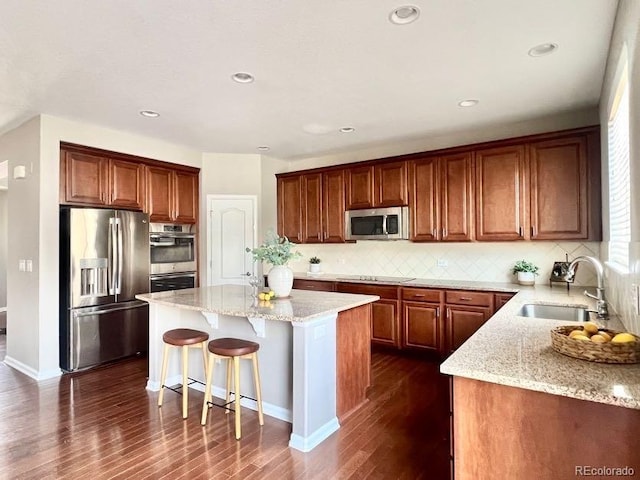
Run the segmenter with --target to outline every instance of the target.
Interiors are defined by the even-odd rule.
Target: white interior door
[[[254,249],[257,239],[256,210],[257,198],[252,196],[209,195],[208,202],[208,285],[231,284],[248,284],[250,276],[258,274],[251,254],[246,252],[247,248]]]

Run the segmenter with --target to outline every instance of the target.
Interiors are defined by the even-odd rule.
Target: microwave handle
[[[383,232],[384,235],[388,235],[387,226],[387,215],[383,215],[383,222],[382,226]]]

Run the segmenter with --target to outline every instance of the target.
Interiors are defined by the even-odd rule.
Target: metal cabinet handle
[[[437,237],[437,230],[435,227],[432,231],[432,235],[434,239],[435,238]]]
[[[519,236],[522,237],[523,237],[523,230],[524,230],[522,226],[520,226],[518,230]]]
[[[421,298],[426,296],[423,294],[414,294],[413,296],[416,298]]]
[[[531,227],[531,236],[534,237],[535,237],[537,233],[536,230],[536,228],[533,224]]]
[[[325,240],[328,239],[329,236],[327,231],[325,231],[324,234],[324,238]]]
[[[459,297],[460,300],[466,301],[470,301],[473,299],[469,297]]]
[[[322,236],[320,235],[322,235],[319,231],[317,234],[317,238],[318,240],[322,240]]]
[[[436,319],[439,319],[440,313],[440,308],[438,307],[436,307],[436,309],[435,313]]]
[[[446,317],[449,318],[450,318],[451,314],[451,312],[450,308],[447,307],[446,312]]]

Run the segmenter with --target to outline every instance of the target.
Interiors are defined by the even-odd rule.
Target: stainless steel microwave
[[[347,240],[397,240],[409,238],[409,224],[408,207],[391,207],[389,208],[379,208],[373,209],[351,210],[345,212],[345,231]]]

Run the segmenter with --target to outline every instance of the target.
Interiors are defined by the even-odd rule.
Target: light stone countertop
[[[594,301],[582,295],[583,289],[573,289],[568,293],[563,287],[538,286],[523,289],[490,319],[440,366],[441,373],[590,401],[636,409],[640,409],[640,364],[626,365],[601,364],[568,357],[554,351],[551,346],[550,330],[557,326],[581,323],[521,317],[516,314],[524,303],[542,303],[562,305],[584,305],[594,310]],[[596,323],[614,330],[624,330],[622,324],[615,316],[608,321]]]
[[[371,303],[381,298],[374,295],[367,295],[297,290],[292,290],[290,298],[284,299],[272,299],[266,306],[262,306],[258,300],[251,295],[252,288],[236,285],[221,285],[206,287],[142,294],[136,295],[137,299],[153,303],[174,307],[231,316],[246,317],[259,317],[269,320],[292,322],[304,322],[331,313],[335,313]]]
[[[515,293],[525,288],[532,288],[511,283],[451,280],[414,278],[404,281],[399,278],[389,277],[379,277],[383,279],[375,281],[365,279],[351,278],[345,277],[358,277],[354,275],[326,273],[313,274],[302,272],[294,272],[294,278],[302,280],[312,280],[347,283],[362,283],[376,285],[394,285],[406,287],[436,288],[445,289],[468,290],[478,290],[491,291],[499,293]],[[564,288],[560,286],[555,288]]]

